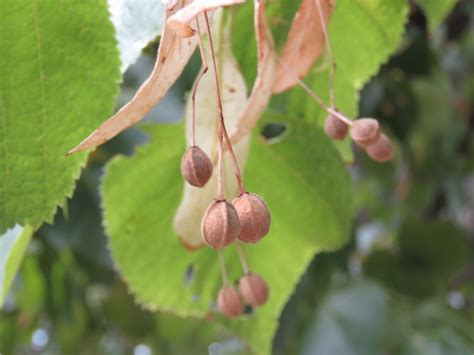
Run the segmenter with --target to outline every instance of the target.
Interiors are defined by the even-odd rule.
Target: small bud
[[[376,142],[371,145],[367,148],[367,152],[370,157],[376,161],[381,162],[385,162],[391,160],[393,157],[393,150],[392,145],[390,139],[386,135],[382,133]]]
[[[181,162],[181,173],[185,180],[191,185],[197,187],[203,187],[211,177],[213,168],[211,161],[207,155],[199,146],[193,146],[188,148],[186,152],[183,156]]]
[[[243,241],[249,243],[256,243],[268,233],[270,227],[271,217],[267,206],[263,199],[257,195],[252,193],[245,193],[235,198],[232,202],[238,215],[241,230],[238,238]]]
[[[362,119],[355,120],[352,127],[351,126],[350,134],[353,140],[359,145],[364,148],[366,148],[377,141],[380,135],[380,130],[378,121],[374,119],[370,118],[360,118]]]
[[[237,213],[233,205],[225,200],[215,200],[210,205],[206,211],[202,221],[201,229],[203,240],[211,247],[218,250],[233,243],[237,238],[240,232],[240,225]]]
[[[324,124],[324,129],[327,135],[331,138],[335,140],[342,140],[346,137],[348,129],[348,125],[341,120],[335,116],[331,114],[329,114],[326,118]]]
[[[223,286],[220,290],[218,295],[218,299],[217,301],[218,307],[222,314],[229,318],[235,318],[239,316],[243,313],[244,308],[239,294],[237,290],[230,286]]]
[[[261,277],[253,273],[249,273],[242,277],[239,282],[239,288],[243,298],[246,302],[254,307],[258,307],[261,306],[267,302],[269,295],[269,291],[267,283]]]

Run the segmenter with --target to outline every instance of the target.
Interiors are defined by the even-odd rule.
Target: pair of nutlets
[[[262,198],[255,194],[246,192],[234,198],[231,203],[224,199],[220,200],[214,200],[207,209],[203,218],[201,228],[203,240],[214,249],[219,250],[231,244],[238,239],[243,242],[250,243],[256,243],[268,233],[271,219],[268,208]],[[211,161],[205,152],[198,146],[191,146],[184,155],[181,162],[181,172],[185,180],[194,187],[203,187],[211,177],[213,168]]]
[[[225,200],[214,200],[207,209],[202,220],[201,229],[203,240],[214,249],[219,250],[231,244],[237,240],[248,243],[256,243],[268,233],[271,221],[271,217],[267,206],[261,197],[255,194],[246,192],[234,198],[231,204]],[[220,289],[217,302],[219,309],[226,317],[233,318],[240,316],[244,311],[244,302],[256,308],[266,303],[269,293],[268,287],[264,279],[254,273],[249,272],[239,280],[239,290],[226,284]],[[212,175],[213,166],[211,161],[204,151],[197,146],[191,146],[184,155],[181,162],[181,173],[185,180],[194,187],[202,187],[206,184]]]
[[[362,118],[354,121],[350,129],[350,135],[354,142],[366,150],[367,154],[376,161],[383,162],[391,160],[393,156],[393,149],[390,139],[385,134],[381,132],[378,121],[372,118]],[[327,135],[336,140],[342,140],[346,137],[349,127],[347,124],[335,116],[330,114],[325,121],[324,127]]]
[[[220,290],[218,295],[217,304],[220,311],[228,318],[236,318],[243,314],[244,308],[244,302],[255,308],[263,305],[267,302],[269,294],[269,290],[265,280],[255,273],[250,272],[240,278],[238,286],[239,290],[229,285],[224,285]]]

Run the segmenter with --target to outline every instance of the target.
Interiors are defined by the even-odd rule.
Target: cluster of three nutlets
[[[212,248],[219,250],[237,241],[248,243],[257,243],[268,233],[271,219],[269,210],[262,198],[253,193],[244,192],[236,196],[231,203],[224,199],[220,200],[214,199],[205,212],[201,226],[202,239]],[[267,302],[269,291],[266,282],[258,275],[248,271],[239,281],[239,291],[230,285],[225,285],[220,289],[217,302],[220,311],[226,316],[232,318],[240,316],[244,311],[244,302],[254,307],[260,306]],[[197,187],[203,187],[211,177],[213,169],[212,162],[204,151],[199,146],[190,146],[184,155],[181,162],[181,174],[190,185]]]
[[[378,121],[372,118],[361,118],[354,121],[350,121],[343,115],[339,113],[337,117],[335,114],[329,114],[325,120],[324,127],[326,134],[333,139],[338,140],[344,140],[349,130],[349,126],[346,122],[350,122],[350,136],[355,143],[366,150],[367,154],[374,160],[379,162],[383,162],[391,160],[393,156],[393,149],[390,139],[381,130]],[[342,116],[346,123],[340,117]]]

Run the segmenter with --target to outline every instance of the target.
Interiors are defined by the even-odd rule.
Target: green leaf
[[[326,297],[325,301],[321,304],[312,325],[307,332],[303,341],[301,354],[306,355],[342,354],[361,355],[373,355],[382,353],[379,345],[383,339],[385,328],[390,324],[389,295],[383,288],[376,284],[363,279],[354,282],[342,288],[332,290]]]
[[[108,0],[111,18],[116,30],[116,35],[119,45],[122,65],[120,70],[123,72],[138,59],[141,53],[142,49],[161,34],[164,22],[165,6],[161,1],[153,0]]]
[[[33,232],[32,228],[28,226],[24,227],[16,226],[14,228],[7,231],[4,235],[0,236],[0,307],[3,305],[10,286],[20,265]]]
[[[435,31],[453,8],[457,1],[455,0],[442,0],[444,1],[436,0],[416,0],[416,2],[423,10],[428,20],[428,25],[430,33],[431,32]]]
[[[50,221],[58,205],[62,205],[71,194],[80,171],[86,160],[86,153],[65,158],[65,153],[91,131],[112,112],[118,87],[119,61],[113,27],[109,20],[105,0],[59,1],[0,1],[0,12],[3,16],[0,25],[0,147],[0,234],[17,224],[30,225],[34,230],[44,221]]]
[[[370,254],[364,262],[364,270],[366,274],[405,294],[418,298],[425,298],[438,293],[445,293],[456,272],[460,271],[463,266],[467,264],[470,256],[465,233],[451,223],[437,220],[430,222],[420,222],[411,218],[400,227],[399,243],[395,251],[379,250]]]
[[[350,179],[330,142],[318,128],[293,119],[288,119],[289,131],[279,143],[269,144],[255,137],[246,168],[246,184],[248,189],[265,197],[272,214],[272,226],[269,235],[259,243],[245,248],[252,269],[267,280],[271,290],[270,301],[253,315],[234,321],[228,321],[217,315],[217,321],[245,338],[257,354],[268,354],[280,312],[291,294],[295,284],[316,252],[340,247],[347,239],[352,210]],[[176,143],[183,135],[183,126],[160,126],[150,128],[151,142],[140,149],[134,158],[118,157],[108,166],[103,186],[104,217],[112,254],[124,278],[137,299],[151,309],[170,311],[181,316],[205,317],[211,309],[222,281],[216,252],[206,247],[194,252],[186,251],[173,233],[172,219],[181,197],[182,187],[179,165],[184,146]],[[224,253],[231,280],[237,280],[242,274],[236,249],[232,247],[226,249]]]

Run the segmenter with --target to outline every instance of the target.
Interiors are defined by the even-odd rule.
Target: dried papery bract
[[[391,160],[393,157],[393,148],[390,139],[386,135],[382,133],[376,142],[369,146],[366,151],[369,156],[376,161],[381,162],[385,162]]]
[[[229,286],[223,286],[220,290],[218,296],[217,302],[220,312],[225,316],[229,318],[235,318],[240,316],[243,312],[244,307],[243,306],[240,295],[237,290],[233,287]]]
[[[188,25],[184,26],[183,26],[175,30],[175,32],[178,37],[185,38],[193,37],[196,33],[196,31]]]
[[[211,11],[216,9],[222,7],[230,6],[245,2],[245,0],[195,0],[189,4],[178,11],[167,20],[167,25],[171,29],[175,31],[178,36],[187,37],[194,35],[194,30],[190,27],[189,23],[199,15],[205,11]]]
[[[160,42],[158,54],[152,73],[139,89],[133,98],[115,114],[97,128],[90,136],[85,139],[77,146],[69,151],[68,154],[72,154],[84,150],[93,148],[106,142],[139,121],[159,102],[181,74],[184,68],[188,62],[197,45],[197,38],[193,37],[185,39],[177,37],[167,24],[164,27]],[[190,3],[190,0],[178,0],[173,8],[168,8],[166,12],[166,19],[173,15],[172,14]]]
[[[285,44],[281,56],[283,62],[294,70],[296,74],[296,78],[303,78],[309,71],[317,59],[323,53],[325,40],[320,16],[319,15],[316,1],[321,1],[321,7],[326,24],[329,23],[335,4],[335,0],[302,0],[300,7],[294,18]],[[279,65],[273,89],[273,93],[280,93],[294,86],[298,82],[292,74],[288,73],[286,68],[281,65]]]
[[[271,221],[271,216],[268,207],[262,198],[253,193],[245,193],[235,198],[232,202],[239,217],[241,230],[240,231],[239,240],[249,243],[256,243],[268,233]]]
[[[241,113],[236,124],[234,132],[230,132],[230,141],[235,144],[250,134],[252,129],[257,123],[268,104],[271,98],[273,85],[275,79],[277,66],[272,34],[267,22],[265,0],[254,1],[254,26],[256,37],[258,58],[257,67],[257,75],[253,86],[252,91],[245,108]]]
[[[354,121],[350,131],[351,138],[359,145],[364,148],[366,148],[372,144],[376,142],[380,135],[380,129],[378,121],[374,119],[370,118],[362,118]]]
[[[250,272],[241,278],[239,282],[239,289],[242,296],[245,301],[253,307],[257,307],[261,306],[267,302],[269,295],[269,289],[267,284],[263,278],[256,274]]]
[[[233,205],[225,200],[214,200],[210,205],[206,211],[201,224],[201,229],[203,240],[211,247],[218,250],[233,243],[237,238],[240,232],[240,225],[237,213]]]
[[[324,129],[327,135],[333,139],[336,140],[342,140],[346,137],[348,130],[348,125],[341,120],[335,116],[331,114],[329,114],[326,118],[324,124]]]
[[[188,148],[186,152],[183,156],[181,162],[181,173],[185,180],[191,185],[197,187],[203,187],[209,180],[212,174],[213,167],[211,161],[207,155],[199,146],[193,146]]]

